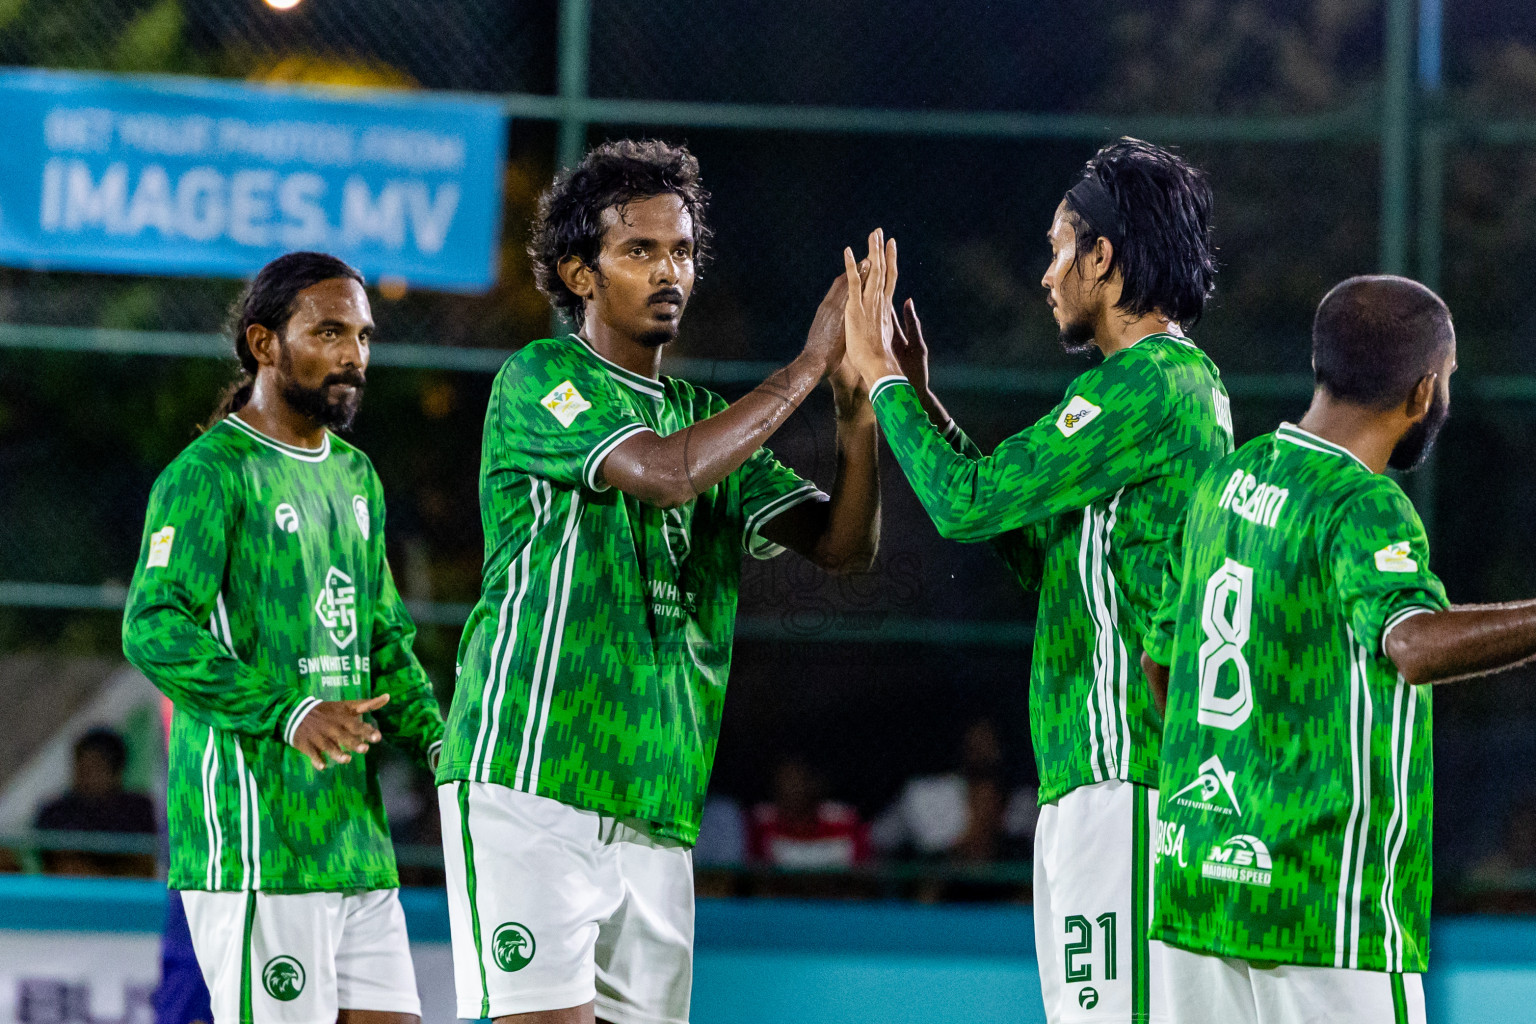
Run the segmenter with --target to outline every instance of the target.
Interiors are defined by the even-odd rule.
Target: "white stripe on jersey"
[[[1116,493],[1106,514],[1096,513],[1091,505],[1085,509],[1084,534],[1080,550],[1080,572],[1089,613],[1095,629],[1094,671],[1095,679],[1089,702],[1090,748],[1095,781],[1121,777],[1129,758],[1129,738],[1122,706],[1117,708],[1116,693],[1125,690],[1127,654],[1118,633],[1113,590],[1113,576],[1108,567],[1107,554],[1120,492]]]
[[[1121,753],[1118,758],[1119,770],[1116,777],[1126,778],[1131,760],[1130,733],[1128,721],[1128,669],[1130,658],[1118,628],[1118,606],[1116,594],[1116,581],[1109,560],[1111,539],[1117,518],[1118,506],[1125,488],[1121,488],[1110,502],[1104,536],[1104,548],[1103,571],[1106,591],[1108,598],[1108,617],[1115,655],[1118,660],[1118,690],[1117,723],[1120,734]]]
[[[252,889],[252,875],[250,834],[254,823],[251,819],[252,796],[250,789],[253,784],[247,771],[242,747],[237,737],[231,737],[234,748],[238,795],[239,799],[240,854],[242,874],[239,889],[247,891]]]
[[[567,614],[577,550],[575,527],[580,517],[581,495],[577,493],[572,496],[572,510],[566,536],[572,542],[566,556],[559,609],[552,638],[534,750],[532,754],[527,791],[536,794],[544,739],[552,700]]]
[[[506,675],[511,653],[516,648],[517,628],[522,604],[527,592],[532,546],[544,524],[551,504],[548,484],[530,476],[530,500],[533,516],[529,540],[524,546],[521,555],[510,559],[507,574],[507,590],[498,615],[497,636],[491,651],[482,701],[481,721],[471,760],[471,776],[482,782],[489,782],[491,755],[499,730],[499,719],[506,688]],[[507,617],[510,604],[512,616],[510,626]]]
[[[554,665],[558,660],[559,652],[550,650],[548,645],[552,631],[558,626],[563,630],[566,602],[560,599],[560,580],[565,561],[574,557],[574,547],[571,543],[579,517],[580,497],[578,492],[571,492],[566,522],[560,543],[551,564],[548,592],[537,656],[530,688],[528,706],[514,787],[532,793],[535,786],[527,784],[530,779],[537,784],[538,762],[529,763],[536,742],[542,743],[540,720],[547,714],[547,703],[551,697]],[[549,693],[542,692],[547,685]]]
[[[1079,573],[1088,610],[1098,636],[1101,632],[1096,613],[1089,573],[1090,554],[1094,529],[1094,519],[1091,505],[1085,507],[1080,533]],[[1101,767],[1101,754],[1099,742],[1099,716],[1096,706],[1100,693],[1098,679],[1099,657],[1096,648],[1094,661],[1096,674],[1094,686],[1089,690],[1086,708],[1089,721],[1090,765],[1095,783],[1104,781],[1104,774]]]
[[[1362,786],[1367,785],[1360,755],[1359,723],[1363,685],[1359,664],[1353,653],[1353,634],[1349,634],[1350,650],[1350,700],[1349,733],[1352,798],[1350,813],[1344,832],[1344,845],[1341,853],[1335,928],[1335,968],[1344,968],[1348,957],[1349,895],[1352,865],[1355,859],[1353,853],[1361,818]]]
[[[215,793],[217,770],[216,732],[210,725],[202,763],[203,805],[209,852],[206,873],[206,887],[210,890],[217,889],[221,880],[222,836]]]
[[[1381,903],[1384,915],[1384,945],[1385,965],[1388,971],[1402,972],[1404,955],[1403,929],[1395,907],[1395,868],[1408,830],[1408,774],[1412,745],[1412,725],[1416,710],[1417,692],[1399,674],[1394,696],[1391,759],[1394,807],[1384,840],[1384,872]]]
[[[1368,687],[1368,667],[1369,653],[1355,641],[1352,630],[1347,630],[1349,643],[1352,651],[1363,701],[1363,711],[1360,727],[1360,738],[1356,752],[1361,774],[1361,819],[1354,855],[1352,904],[1353,918],[1350,928],[1348,968],[1358,969],[1364,863],[1368,841],[1372,794],[1369,766],[1373,716],[1373,705]]]

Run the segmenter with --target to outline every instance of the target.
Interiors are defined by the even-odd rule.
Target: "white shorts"
[[[691,994],[694,915],[692,855],[687,846],[653,838],[615,819],[498,785],[459,781],[438,787],[459,1017],[475,1019],[595,1004],[596,1016],[613,1024],[687,1024]]]
[[[1053,1024],[1088,1021],[1097,1024],[1163,1024],[1169,1020],[1162,988],[1162,943],[1148,940],[1152,906],[1152,859],[1158,791],[1119,780],[1079,787],[1042,807],[1035,836],[1033,882],[1036,947],[1047,1021]]]
[[[1169,1008],[1178,1024],[1425,1024],[1426,1015],[1422,976],[1335,968],[1285,965],[1258,967],[1246,961],[1196,953],[1168,946],[1163,956]]]
[[[194,949],[211,997],[214,1024],[334,1024],[340,1009],[385,1011],[419,1016],[421,1011],[403,913],[396,889],[347,894],[326,892],[293,894],[183,891],[182,895]]]

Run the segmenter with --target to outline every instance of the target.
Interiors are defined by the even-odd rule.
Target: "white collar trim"
[[[1330,454],[1342,454],[1353,460],[1368,471],[1373,472],[1366,463],[1346,447],[1339,445],[1291,423],[1283,422],[1276,432],[1278,438],[1300,446]],[[1302,437],[1287,436],[1290,432]],[[1315,443],[1308,443],[1301,438],[1308,439]]]
[[[331,436],[329,432],[325,433],[320,447],[312,449],[291,445],[274,439],[242,420],[236,412],[225,417],[224,421],[254,439],[291,458],[304,462],[317,463],[325,461],[331,450]]]

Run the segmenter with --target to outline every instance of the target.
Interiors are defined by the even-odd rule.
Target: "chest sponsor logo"
[[[332,566],[328,571],[325,581],[314,603],[314,609],[318,618],[328,631],[331,638],[338,647],[348,647],[357,637],[356,589],[351,578],[339,569]]]
[[[1236,777],[1234,772],[1227,771],[1215,755],[1199,765],[1199,773],[1195,780],[1173,794],[1172,801],[1180,805],[1227,815],[1238,815],[1242,813],[1233,785]]]
[[[541,400],[541,404],[559,421],[562,426],[568,428],[580,413],[592,407],[568,379],[560,384]]]
[[[1056,420],[1057,429],[1066,437],[1070,437],[1100,414],[1102,408],[1080,396],[1074,396]]]
[[[1157,825],[1157,835],[1156,858],[1161,859],[1165,857],[1174,859],[1181,868],[1188,866],[1185,851],[1186,827],[1181,824],[1159,821]]]
[[[352,501],[354,515],[360,530],[365,540],[369,539],[371,530],[371,523],[368,505],[364,495],[354,495]]]
[[[175,527],[167,526],[151,535],[146,564],[146,568],[167,567],[175,534]]]
[[[1202,878],[1266,887],[1272,883],[1272,860],[1266,844],[1255,836],[1244,834],[1231,837],[1222,844],[1213,846],[1202,864]]]
[[[297,532],[299,524],[297,511],[291,504],[282,503],[275,509],[275,520],[278,527],[286,532],[293,533]]]
[[[1377,569],[1382,572],[1395,573],[1409,573],[1418,571],[1418,563],[1411,555],[1411,546],[1407,541],[1391,544],[1375,553],[1374,558]]]

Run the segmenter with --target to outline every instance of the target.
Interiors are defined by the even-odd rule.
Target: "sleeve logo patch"
[[[1061,413],[1056,422],[1056,428],[1068,438],[1100,414],[1101,408],[1081,396],[1075,396]]]
[[[541,403],[563,426],[568,428],[580,413],[593,407],[575,388],[568,379],[559,385],[542,399]]]
[[[1375,565],[1380,572],[1417,572],[1418,564],[1411,554],[1411,545],[1407,542],[1397,542],[1374,553]]]
[[[151,535],[146,568],[168,567],[170,555],[175,534],[175,527],[167,526]]]

